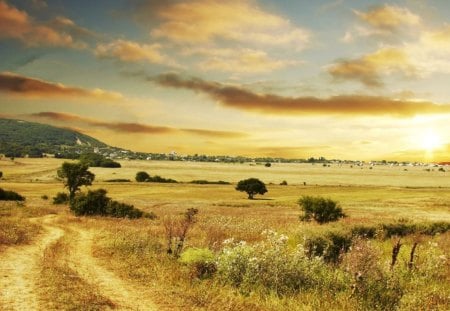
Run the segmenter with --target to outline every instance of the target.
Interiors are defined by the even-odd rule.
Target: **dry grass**
[[[343,232],[356,225],[372,225],[394,222],[400,219],[422,222],[433,221],[450,221],[450,177],[447,172],[426,172],[421,168],[412,167],[405,171],[400,167],[376,167],[372,169],[346,166],[323,167],[319,165],[275,164],[269,169],[262,165],[141,161],[123,161],[120,169],[91,168],[97,177],[91,189],[105,188],[113,199],[131,204],[144,211],[157,213],[157,220],[139,220],[87,218],[78,219],[68,216],[68,207],[51,205],[51,197],[62,190],[62,183],[56,179],[56,170],[63,161],[55,159],[17,159],[14,164],[4,160],[0,161],[5,178],[5,189],[16,191],[28,198],[23,207],[11,203],[1,206],[1,214],[27,224],[27,219],[50,213],[61,214],[61,226],[78,226],[95,231],[94,254],[109,268],[122,278],[150,288],[153,300],[163,309],[186,310],[358,310],[357,301],[350,296],[351,288],[338,292],[303,291],[289,297],[254,293],[247,296],[239,294],[236,289],[212,279],[201,281],[194,278],[188,267],[165,254],[164,218],[181,216],[189,207],[199,209],[197,222],[187,236],[185,247],[206,247],[219,254],[223,246],[222,242],[229,238],[255,243],[262,240],[261,232],[268,228],[287,235],[291,246],[303,242],[303,237],[330,231]],[[89,303],[99,309],[111,306],[107,298],[89,293],[95,290],[66,265],[64,254],[69,252],[70,234],[46,251],[43,282],[49,293],[46,299],[56,299],[53,308],[85,309]],[[448,255],[450,235],[445,234],[435,238],[421,237],[417,252],[417,267],[423,267],[415,282],[405,281],[406,292],[399,307],[403,310],[410,310],[414,305],[424,309],[445,309],[450,303],[444,294],[450,273],[449,266],[439,272],[425,268],[433,265],[431,258]],[[339,201],[348,217],[336,223],[321,225],[300,222],[297,201],[302,195],[320,195]],[[247,177],[257,177],[266,182],[269,193],[254,200],[247,200],[245,194],[235,191],[233,185],[198,185],[185,183],[197,179],[230,181],[234,183]],[[178,184],[132,183],[110,183],[103,180],[122,178],[134,180],[135,172],[144,170],[153,175],[158,175],[184,182]],[[393,243],[390,239],[373,241],[373,245],[380,253],[380,263],[389,262]],[[396,271],[407,274],[408,251],[414,241],[412,237],[406,239],[399,255]],[[283,180],[288,180],[289,186],[277,185]],[[56,296],[58,287],[63,294],[61,299]],[[428,242],[437,243],[437,248],[430,248]],[[43,200],[41,195],[48,195],[50,200]]]

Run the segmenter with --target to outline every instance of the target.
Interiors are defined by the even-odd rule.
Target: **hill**
[[[101,148],[109,147],[106,144],[89,136],[85,135],[73,130],[55,127],[48,125],[20,120],[8,119],[0,119],[0,153],[8,157],[20,157],[28,155],[30,157],[40,157],[45,153],[53,154],[70,153],[75,153],[78,151],[86,150],[87,151],[96,147]]]

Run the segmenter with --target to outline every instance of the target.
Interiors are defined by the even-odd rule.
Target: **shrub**
[[[43,195],[42,194],[41,199],[46,200],[50,199],[49,198],[47,195]]]
[[[93,153],[85,153],[87,154],[82,154],[79,158],[80,162],[90,167],[95,167],[114,168],[120,168],[121,164],[103,156],[104,155]]]
[[[382,224],[381,227],[383,231],[385,237],[388,238],[395,236],[401,237],[417,232],[418,230],[417,224],[404,221],[398,221],[394,223]]]
[[[272,164],[270,162],[266,162],[268,163],[265,163],[265,167],[271,167]]]
[[[191,272],[192,276],[202,279],[208,278],[212,276],[216,270],[215,258],[214,253],[210,250],[206,248],[189,248],[182,253],[179,259],[179,261],[191,267]]]
[[[389,271],[383,270],[383,261],[379,252],[372,245],[369,241],[360,238],[355,240],[351,251],[345,257],[343,263],[346,271],[348,271],[353,278],[352,290],[352,294],[357,300],[362,310],[395,310],[399,304],[403,295],[403,290],[397,276]]]
[[[199,180],[194,180],[189,183],[196,184],[212,184],[227,185],[231,183],[224,181],[221,180],[217,181],[215,181]]]
[[[438,171],[443,172],[445,172],[445,169],[441,167],[438,169]]]
[[[146,172],[144,171],[140,171],[136,173],[135,181],[136,180],[138,182],[145,182],[150,179],[150,175]]]
[[[76,216],[84,215],[89,216],[95,215],[125,218],[140,218],[143,216],[150,218],[154,218],[154,214],[146,214],[132,205],[111,200],[112,199],[106,196],[107,191],[103,189],[99,189],[95,190],[89,190],[87,194],[80,194],[76,196],[69,206]]]
[[[285,180],[284,180],[279,184],[284,186],[289,184],[287,182],[286,180]]]
[[[266,187],[264,183],[258,179],[254,178],[250,178],[248,179],[239,181],[235,189],[238,191],[245,192],[248,194],[248,199],[253,199],[253,198],[255,194],[259,194],[264,195],[267,191]]]
[[[0,179],[3,177],[3,173],[4,172],[0,171]]]
[[[67,204],[69,201],[69,195],[67,193],[63,192],[58,192],[54,198],[53,196],[53,204],[57,205],[60,204]]]
[[[25,197],[13,191],[3,190],[1,187],[0,189],[0,200],[7,201],[25,201]]]
[[[441,234],[446,232],[450,230],[450,222],[434,222],[432,223],[424,224],[420,226],[420,233],[428,235],[432,235]]]
[[[266,238],[262,241],[253,245],[249,245],[243,241],[236,243],[232,240],[225,241],[225,246],[217,259],[217,275],[220,280],[240,289],[243,293],[248,294],[255,291],[261,291],[265,293],[274,293],[278,295],[288,295],[295,294],[307,289],[326,290],[335,290],[343,286],[336,278],[338,271],[328,267],[320,257],[308,257],[305,253],[303,246],[298,244],[296,248],[289,247],[286,236],[278,234],[272,231],[265,231],[264,234]]]
[[[301,217],[301,221],[310,221],[312,218],[320,224],[326,223],[327,222],[336,221],[340,218],[345,217],[345,215],[337,202],[330,199],[326,199],[321,197],[304,196],[299,199],[298,203],[304,213]]]
[[[187,234],[190,229],[196,222],[196,217],[198,210],[194,208],[188,208],[182,217],[175,218],[171,217],[165,218],[163,224],[165,229],[165,233],[167,241],[167,254],[172,255],[176,258],[178,258],[183,250],[184,244]]]
[[[357,225],[352,228],[351,231],[352,236],[357,237],[362,237],[370,239],[372,239],[376,237],[378,231],[377,227],[373,226],[371,226]]]
[[[132,219],[135,218],[141,218],[144,214],[145,213],[140,210],[133,207],[135,206],[124,203],[122,203],[115,201],[110,201],[107,206],[106,209],[106,214],[113,217],[123,218],[127,217]]]
[[[167,179],[157,175],[156,175],[152,177],[151,177],[146,181],[148,182],[165,183],[177,183],[177,181],[173,179]]]
[[[341,260],[341,255],[348,251],[352,243],[352,239],[351,235],[347,233],[335,232],[329,232],[325,234],[313,237],[309,237],[305,239],[305,250],[308,257],[321,256],[326,262],[333,263],[337,263]]]

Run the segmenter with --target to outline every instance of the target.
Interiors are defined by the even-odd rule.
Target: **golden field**
[[[291,248],[309,238],[329,232],[346,232],[355,226],[378,226],[384,224],[450,222],[450,172],[441,172],[434,168],[376,166],[372,168],[346,165],[325,167],[320,164],[274,164],[270,167],[252,163],[237,164],[148,161],[121,161],[122,169],[90,168],[97,177],[90,189],[105,188],[112,199],[131,204],[142,210],[155,213],[159,218],[134,220],[93,217],[73,217],[67,206],[52,205],[51,198],[58,192],[63,191],[62,182],[56,178],[56,171],[64,161],[57,159],[1,159],[0,165],[3,176],[0,188],[16,191],[26,197],[26,203],[0,202],[2,221],[0,225],[5,233],[14,226],[30,229],[30,236],[20,242],[0,245],[0,257],[5,261],[22,253],[33,257],[37,281],[30,282],[31,294],[21,299],[38,309],[89,309],[94,310],[135,308],[142,310],[317,310],[326,308],[340,310],[386,309],[386,305],[378,307],[369,303],[371,298],[354,296],[350,287],[351,279],[343,265],[356,258],[351,251],[343,256],[342,264],[332,269],[327,265],[322,268],[343,282],[331,291],[329,284],[317,286],[283,295],[256,282],[251,290],[232,285],[219,276],[201,280],[192,276],[192,268],[165,254],[166,235],[165,224],[168,218],[177,218],[190,207],[199,210],[196,222],[188,233],[184,248],[207,248],[219,257],[224,248],[223,241],[232,238],[263,246],[265,237],[260,234],[267,228],[287,236],[289,248],[283,250],[290,254]],[[398,270],[402,293],[395,307],[404,310],[444,310],[450,306],[449,298],[445,293],[449,280],[449,260],[437,270],[430,270],[436,258],[448,258],[449,233],[434,236],[415,234],[405,236],[399,258]],[[298,200],[303,195],[323,196],[339,201],[347,217],[337,222],[323,225],[300,222]],[[259,178],[267,184],[268,193],[249,201],[246,195],[233,189],[238,181],[250,177]],[[372,240],[367,254],[379,254],[380,269],[384,269],[391,255],[392,247],[399,238],[392,236]],[[416,274],[412,283],[405,267],[411,246],[418,241],[418,263],[429,270]],[[180,181],[176,184],[138,183],[133,179],[139,170]],[[28,305],[17,304],[13,296],[0,296],[0,307],[15,309]],[[232,185],[196,185],[188,182],[199,179],[213,181],[224,180]],[[132,304],[138,297],[144,297],[145,304]],[[107,182],[112,179],[128,179],[132,182]],[[40,250],[31,248],[39,244],[46,256],[39,255]],[[105,273],[98,274],[88,266],[94,266]],[[105,286],[109,283],[117,283],[117,290]],[[80,247],[93,256],[84,258]],[[284,180],[288,182],[287,186],[278,185]],[[20,285],[21,276],[17,273],[16,277]]]

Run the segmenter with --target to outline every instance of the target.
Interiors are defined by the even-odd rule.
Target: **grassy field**
[[[74,253],[81,236],[93,236],[92,253],[99,265],[112,272],[125,283],[121,285],[123,297],[133,297],[131,288],[139,288],[159,309],[198,310],[367,310],[375,309],[386,310],[398,308],[402,310],[447,310],[450,306],[447,290],[450,283],[450,266],[448,260],[450,245],[450,233],[431,235],[418,229],[402,238],[402,248],[394,272],[390,270],[392,248],[399,239],[389,229],[429,228],[431,223],[450,223],[450,173],[421,167],[353,167],[349,165],[324,167],[318,164],[274,164],[269,169],[265,165],[144,161],[121,161],[122,169],[90,168],[97,177],[90,189],[104,188],[114,200],[129,203],[142,210],[155,213],[159,218],[136,220],[101,218],[74,218],[66,206],[53,206],[50,199],[58,192],[63,191],[62,183],[56,177],[56,171],[64,161],[56,159],[1,159],[0,167],[4,177],[0,182],[0,187],[18,192],[26,197],[26,203],[0,202],[1,220],[0,233],[11,238],[0,246],[0,258],[12,248],[34,244],[51,226],[63,230],[62,238],[45,246],[45,254],[49,259],[42,267],[42,274],[57,280],[49,282],[41,278],[36,292],[43,308],[86,308],[91,302],[98,309],[108,309],[121,304],[101,283],[88,279],[89,271],[70,264],[72,258],[66,253]],[[168,220],[182,219],[182,215],[189,207],[198,209],[197,221],[188,233],[184,249],[197,248],[211,250],[217,261],[219,270],[210,277],[197,279],[198,266],[182,263],[165,253]],[[338,262],[332,263],[312,262],[295,251],[299,244],[310,245],[319,237],[329,244],[335,235],[347,240],[354,227],[363,226],[377,230],[377,238],[368,240],[350,239],[354,248],[340,254]],[[337,222],[321,225],[299,221],[300,210],[296,201],[303,195],[319,195],[339,201],[347,217]],[[234,190],[235,183],[251,176],[266,182],[268,193],[249,201],[245,194]],[[178,184],[137,183],[133,179],[139,170],[177,180]],[[243,273],[244,279],[237,282],[227,268],[251,263],[250,253],[259,266],[258,274],[249,274],[250,264]],[[407,264],[413,244],[418,243],[415,273],[408,269]],[[188,183],[197,179],[232,182],[232,185],[198,185]],[[286,236],[286,244],[279,235],[276,241],[261,232],[268,229]],[[231,238],[248,242],[245,246],[223,245],[224,241]],[[58,288],[63,288],[70,300],[56,299]],[[305,275],[305,283],[299,284],[291,279],[291,275]],[[241,265],[229,261],[233,254],[242,260]],[[112,179],[130,179],[131,182],[106,182]],[[0,308],[7,305],[8,298],[0,298]],[[89,288],[92,293],[78,292],[78,288]],[[57,220],[39,220],[54,214]],[[288,268],[285,264],[295,259],[296,263]],[[68,273],[74,275],[74,284],[67,277]],[[21,234],[23,238],[11,239],[14,234]],[[358,273],[364,274],[360,281],[354,276]],[[351,267],[367,267],[355,272]],[[287,186],[278,185],[284,180],[288,182]],[[29,228],[29,234],[24,234],[24,228]],[[283,263],[277,261],[277,257],[284,258]],[[79,295],[72,295],[69,291],[77,291]],[[386,290],[377,288],[383,284]]]

